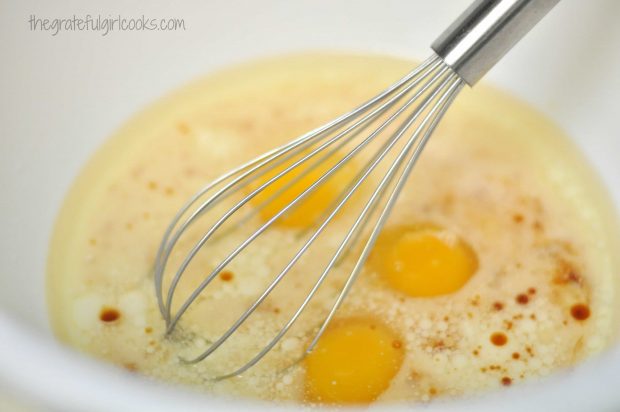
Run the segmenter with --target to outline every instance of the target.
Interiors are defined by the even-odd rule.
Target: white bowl
[[[99,3],[73,0],[67,3],[23,1],[4,4],[0,20],[0,84],[3,98],[0,120],[0,208],[3,230],[0,247],[0,392],[46,407],[62,410],[187,410],[217,408],[235,410],[242,406],[256,410],[271,408],[265,404],[211,398],[175,389],[124,373],[57,345],[49,329],[44,300],[44,276],[48,241],[54,219],[64,195],[80,167],[108,135],[135,112],[177,86],[220,67],[257,56],[311,49],[334,49],[395,53],[422,59],[430,53],[428,45],[453,18],[468,5],[469,0],[416,1],[412,0],[361,1],[357,0],[322,0],[245,2],[240,0],[132,5],[118,0]],[[614,0],[583,1],[563,0],[487,77],[533,104],[565,128],[595,166],[616,202],[620,205],[620,130],[617,105],[620,95],[620,27],[616,24],[620,3]],[[620,344],[603,354],[573,369],[542,380],[465,401],[432,404],[427,410],[476,411],[556,410],[569,411],[620,410]],[[98,12],[103,16],[184,18],[186,30],[171,32],[111,32],[105,36],[93,31],[51,33],[30,30],[28,18],[70,18]]]

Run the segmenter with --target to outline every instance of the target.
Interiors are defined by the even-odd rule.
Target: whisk
[[[284,267],[238,319],[202,353],[186,362],[197,363],[208,357],[233,335],[299,261],[336,217],[346,211],[361,186],[371,181],[369,176],[374,173],[381,173],[377,183],[351,225],[344,233],[327,264],[317,270],[316,282],[283,327],[259,352],[239,368],[216,378],[221,379],[239,375],[257,363],[282,339],[302,313],[332,270],[348,254],[357,251],[352,268],[335,300],[303,354],[309,353],[315,346],[357,278],[408,177],[431,135],[446,111],[465,84],[472,86],[529,30],[560,0],[477,0],[432,44],[434,54],[419,66],[375,97],[349,112],[224,174],[195,194],[179,211],[165,232],[155,260],[154,277],[157,300],[169,334],[174,330],[185,313],[218,274],[253,242],[310,196],[338,172],[354,164],[350,161],[364,150],[375,150],[340,193],[321,213],[314,227],[300,231],[311,234]],[[207,244],[247,225],[255,215],[292,187],[320,169],[320,176],[304,186],[292,199],[266,220],[225,257],[182,302],[174,314],[172,308],[178,285],[190,264],[201,250],[208,254]],[[214,221],[191,248],[165,288],[166,269],[184,234],[208,215]],[[361,248],[353,247],[365,239]],[[225,202],[233,202],[229,208]]]

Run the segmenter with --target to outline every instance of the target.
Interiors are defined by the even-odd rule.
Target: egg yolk
[[[262,192],[252,199],[252,204],[261,207],[259,214],[262,220],[269,220],[333,167],[338,160],[344,156],[336,154],[321,162],[317,167],[305,173],[306,165],[312,165],[316,158],[322,154],[318,154],[300,166],[296,167],[267,186]],[[293,207],[273,223],[280,227],[303,229],[315,223],[326,211],[344,190],[354,176],[354,160],[350,160]],[[298,156],[262,176],[252,185],[252,189],[256,189],[302,157]]]
[[[379,237],[371,257],[370,261],[375,270],[394,288],[412,297],[428,297],[448,294],[457,291],[468,281],[478,268],[478,258],[470,246],[452,232],[436,227],[428,225],[422,226],[402,226],[386,229]]]
[[[401,341],[389,328],[374,319],[350,318],[335,323],[327,329],[312,352],[304,359],[306,396],[309,401],[314,402],[341,404],[368,403],[373,401],[386,389],[400,368],[404,355]]]

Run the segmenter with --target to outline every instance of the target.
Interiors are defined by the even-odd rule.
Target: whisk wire
[[[378,235],[385,223],[409,175],[428,139],[458,93],[465,83],[462,80],[458,75],[452,74],[449,79],[452,83],[448,90],[440,99],[440,103],[433,108],[431,113],[426,117],[423,123],[426,123],[431,117],[434,112],[438,113],[426,130],[420,143],[414,150],[398,180],[395,188],[390,195],[386,205],[382,211],[376,224],[344,286],[326,318],[312,341],[308,346],[305,352],[306,354],[310,353],[315,346],[333,317],[335,313],[350,290],[377,239]],[[418,137],[414,135],[408,144],[409,148],[406,149],[399,155],[400,163]],[[419,135],[423,127],[422,125],[414,134]],[[395,164],[394,171],[398,168]],[[384,179],[388,178],[389,173]]]
[[[366,111],[387,96],[389,96],[429,67],[437,67],[439,59],[435,56],[428,59],[420,66],[381,93],[350,112],[284,145],[270,151],[220,177],[202,189],[185,204],[173,219],[165,232],[155,260],[155,285],[159,308],[167,323],[170,324],[170,302],[163,299],[163,277],[166,265],[172,250],[187,228],[201,215],[210,209],[218,200],[222,200],[242,187],[232,189],[249,176],[275,159],[281,157],[275,167],[296,154],[292,152],[287,159],[282,156],[334,129],[339,127],[355,116]],[[241,174],[214,194],[211,198],[200,205],[180,226],[173,234],[174,230],[181,219],[198,200],[210,190],[241,172]],[[175,276],[170,288],[174,292],[178,280]],[[269,170],[255,176],[254,180]],[[314,153],[306,157],[311,157]]]
[[[196,363],[208,357],[233,335],[291,270],[346,204],[350,204],[353,196],[366,181],[376,182],[370,175],[392,150],[397,153],[367,200],[351,226],[309,292],[286,323],[264,347],[242,366],[230,373],[218,376],[217,380],[239,375],[257,363],[278,344],[306,308],[331,271],[358,243],[363,245],[334,300],[302,357],[314,349],[360,273],[412,170],[435,128],[465,83],[473,85],[530,29],[556,4],[558,0],[530,1],[496,0],[478,0],[471,6],[431,45],[436,54],[382,92],[349,112],[228,172],[200,190],[181,208],[165,231],[155,259],[154,278],[157,303],[166,324],[166,335],[171,333],[187,310],[215,277],[225,267],[277,220],[296,207],[357,155],[411,107],[403,122],[396,127],[396,131],[383,133],[384,140],[363,167],[314,221],[321,223],[279,273],[231,326],[203,352],[185,363]],[[325,172],[292,199],[239,244],[193,289],[173,314],[173,303],[178,285],[193,259],[215,233],[227,233],[224,223],[242,225],[314,171],[369,129],[376,122],[380,124]],[[196,220],[244,188],[251,190],[219,217],[190,249],[173,275],[164,297],[164,280],[167,266],[174,249]],[[266,200],[257,199],[258,204],[239,220],[238,211],[266,190]],[[375,222],[365,242],[360,241],[371,221]],[[267,180],[254,188],[250,185],[262,177]],[[402,137],[410,131],[408,139]]]
[[[209,348],[193,360],[188,362],[193,363],[203,360],[213,352],[235,332],[239,327],[254,311],[271,292],[302,256],[323,231],[374,169],[403,135],[406,131],[435,96],[437,91],[425,99],[420,105],[419,109],[409,116],[408,120],[393,137],[391,137],[388,145],[375,156],[366,168],[366,172],[354,182],[353,186],[348,189],[342,201],[331,211],[329,215],[289,262],[285,267],[254,302],[233,324],[221,337],[211,344]],[[410,101],[388,120],[380,126],[380,128],[389,123],[406,109],[409,104],[415,101],[417,97],[413,96]],[[320,285],[318,282],[308,295],[308,302]],[[445,73],[446,69],[442,69],[435,77],[441,76]],[[326,275],[334,264],[330,264],[324,273]],[[340,248],[344,248],[350,236],[348,236]],[[322,279],[326,276],[322,275],[319,279],[322,284]],[[313,184],[320,185],[320,179]],[[443,84],[438,87],[438,91],[444,85]],[[372,139],[373,135],[371,135],[366,139]],[[277,213],[272,219],[276,219],[278,215]],[[266,354],[269,350],[260,352]],[[302,198],[303,193],[297,197]],[[282,213],[286,207],[279,212]],[[329,172],[322,176],[327,176]],[[376,133],[381,129],[377,129]],[[354,154],[354,150],[350,154]]]
[[[216,339],[210,341],[207,349],[191,359],[181,358],[184,363],[197,363],[207,358],[229,339],[263,302],[303,256],[378,166],[415,123],[419,122],[377,186],[308,293],[293,314],[264,347],[242,366],[232,372],[213,378],[219,380],[241,374],[257,363],[276,346],[301,315],[335,266],[357,243],[379,207],[389,193],[386,204],[378,215],[375,225],[343,287],[304,354],[313,349],[356,279],[405,181],[432,131],[464,83],[440,58],[434,56],[373,99],[331,122],[237,168],[203,188],[182,207],[166,230],[155,261],[155,285],[159,308],[166,323],[166,335],[172,333],[181,318],[202,292],[225,267],[280,218],[290,211],[364,149],[412,106],[417,105],[379,147],[316,221],[321,223],[278,274],[242,314]],[[384,114],[388,115],[374,129],[289,202],[278,210],[223,258],[185,299],[173,315],[172,307],[177,287],[192,260],[221,227],[247,203],[295,169],[306,167],[251,209],[249,213],[235,223],[245,222],[259,211],[337,153]],[[190,249],[171,279],[164,299],[163,283],[166,266],[173,250],[184,233],[198,218],[224,200],[275,169],[276,173],[237,201],[219,217]],[[207,193],[218,188],[207,200],[200,201]],[[390,114],[386,113],[397,104],[401,104]],[[306,153],[310,145],[318,145]],[[285,169],[277,170],[283,163]],[[401,169],[395,185],[394,180]],[[399,103],[406,96],[405,103]]]
[[[362,222],[367,222],[365,218],[386,192],[396,173],[403,163],[405,156],[411,151],[430,118],[436,117],[426,131],[421,141],[415,149],[409,164],[402,173],[390,199],[395,199],[398,194],[399,189],[409,173],[426,140],[456,94],[454,91],[459,89],[461,85],[457,76],[451,74],[432,94],[427,101],[422,103],[406,124],[398,135],[393,141],[394,143],[402,136],[428,104],[441,90],[449,84],[451,85],[438,102],[436,107],[429,113],[407,144],[367,203],[364,209],[348,232],[330,261],[313,287],[295,313],[278,333],[259,353],[243,366],[228,374],[217,377],[218,380],[236,376],[246,371],[258,362],[280,341],[304,310],[323,282],[353,237],[354,233],[359,233]],[[320,233],[327,223],[332,219],[347,200],[365,179],[367,175],[360,178],[349,191],[345,200],[331,213],[329,217],[316,231]],[[295,261],[303,254],[309,245],[319,234],[315,233],[294,258]],[[319,331],[306,351],[307,354],[314,346],[324,331],[323,326]],[[352,284],[357,274],[354,270],[345,284]],[[345,295],[340,296],[330,313],[334,313]],[[381,216],[389,215],[389,202]],[[199,361],[203,359],[204,353],[195,360]],[[375,167],[381,159],[375,159]],[[323,325],[330,323],[327,318]],[[219,345],[223,342],[217,342],[213,346]],[[434,110],[441,106],[436,114]],[[379,231],[384,222],[380,222]],[[369,167],[368,174],[373,170]],[[213,352],[211,347],[208,352]],[[382,155],[387,154],[388,149]],[[288,266],[285,270],[291,269]],[[295,262],[288,265],[292,266]]]
[[[288,149],[294,149],[298,144],[306,142],[321,134],[329,131],[337,127],[348,119],[365,111],[376,103],[392,93],[432,64],[437,64],[440,59],[436,56],[432,56],[414,70],[379,94],[351,111],[303,135],[284,145],[275,148],[233,169],[217,178],[201,189],[186,202],[172,219],[163,236],[155,261],[161,264],[170,256],[164,253],[164,247],[172,245],[177,242],[169,241],[172,233],[181,219],[200,198],[210,190],[225,181],[251,167],[251,170],[230,184],[229,188],[251,173],[282,154]],[[187,223],[205,210],[200,206],[196,212],[184,222]],[[162,279],[156,277],[157,284],[162,284]],[[180,229],[176,232],[180,235],[184,231]],[[156,270],[156,274],[163,274],[161,270]],[[162,269],[161,265],[158,269]]]
[[[394,98],[379,108],[374,110],[370,113],[333,137],[274,176],[254,190],[231,208],[218,220],[196,244],[188,254],[175,275],[168,290],[166,303],[168,326],[169,330],[173,329],[176,323],[174,319],[171,320],[171,301],[177,285],[182,275],[191,261],[197,253],[221,225],[225,222],[239,209],[270,185],[324,149],[361,125],[368,119],[375,116],[387,105],[392,103]],[[200,214],[217,201],[219,195],[235,185],[238,179],[229,184],[200,206],[181,227],[171,242],[167,255],[183,232]],[[282,214],[291,208],[300,200],[315,189],[319,185],[313,185],[310,190],[303,193],[301,199],[296,199]],[[349,159],[347,158],[337,164],[321,182],[330,176],[333,172],[341,167]],[[206,287],[222,268],[218,268],[214,273],[205,279],[204,286]],[[278,214],[273,221],[268,222],[256,236],[260,234],[270,226],[281,214]],[[189,305],[183,305],[179,311],[181,315]],[[260,166],[257,166],[244,174],[245,177]],[[429,66],[433,69],[438,66],[438,62],[434,62]],[[235,256],[251,242],[247,242],[233,257]],[[197,295],[192,294],[192,302]],[[413,85],[417,84],[422,79],[418,79]],[[371,138],[366,138],[365,143],[369,142]],[[265,164],[271,161],[266,159]]]
[[[279,218],[294,207],[317,188],[372,141],[377,135],[387,127],[425,92],[432,86],[434,82],[444,74],[449,68],[445,66],[436,74],[400,108],[360,143],[300,194],[268,220],[258,229],[247,238],[219,264],[218,264],[196,289],[192,293],[181,306],[169,325],[167,333],[171,332],[180,318],[198,296],[221,271],[231,261],[275,222]],[[246,196],[225,213],[207,232],[205,236],[194,246],[181,265],[168,291],[167,309],[170,311],[174,291],[183,273],[193,258],[217,229],[238,210],[255,196],[292,170],[339,139],[362,122],[358,121],[352,126],[347,128],[326,142],[273,177]],[[414,120],[417,115],[397,134],[399,138]],[[430,101],[429,96],[422,102],[424,109]],[[250,309],[254,310],[259,305],[252,305]]]

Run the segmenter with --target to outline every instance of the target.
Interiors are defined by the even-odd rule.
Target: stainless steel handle
[[[493,66],[532,28],[557,4],[560,0],[477,0],[467,9],[434,41],[431,47],[461,78],[471,86],[475,83]]]

